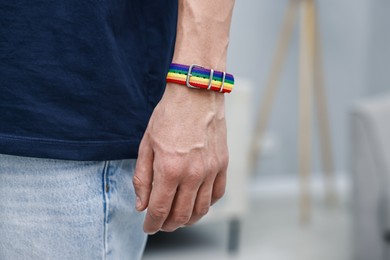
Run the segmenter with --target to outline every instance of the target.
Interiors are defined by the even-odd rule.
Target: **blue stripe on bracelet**
[[[187,74],[190,66],[180,64],[172,63],[170,66],[170,70],[173,70],[180,71],[184,74]],[[192,73],[195,73],[203,75],[205,78],[209,78],[210,76],[210,70],[208,69],[203,68],[199,67],[195,67],[192,69]],[[215,71],[214,70],[214,74],[213,78],[218,78],[221,80],[223,76],[223,72]],[[226,77],[225,80],[228,81],[234,82],[234,78],[232,74],[230,74],[226,73]]]

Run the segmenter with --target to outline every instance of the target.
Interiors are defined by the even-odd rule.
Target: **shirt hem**
[[[111,160],[136,159],[138,155],[138,149],[140,140],[121,140],[99,141],[78,141],[52,140],[33,138],[28,138],[8,136],[0,136],[0,153],[5,154],[18,156],[65,160],[86,161],[102,161]]]

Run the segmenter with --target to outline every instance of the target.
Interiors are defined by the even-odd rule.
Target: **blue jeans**
[[[141,258],[146,241],[146,235],[142,229],[144,214],[135,211],[135,195],[132,180],[136,160],[126,160],[94,162],[68,161],[20,157],[0,154],[0,260],[31,260],[35,259],[44,260],[59,260],[63,259],[80,260],[98,259],[111,260],[135,260]]]

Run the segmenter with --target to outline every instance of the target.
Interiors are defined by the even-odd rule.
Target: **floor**
[[[201,224],[172,233],[160,233],[150,237],[143,260],[196,260],[203,259],[222,260],[226,259],[245,260],[257,259],[276,260],[351,260],[351,247],[350,243],[351,233],[350,209],[348,199],[348,186],[344,179],[338,181],[338,188],[340,196],[339,201],[336,206],[330,207],[325,205],[320,182],[315,180],[312,185],[313,189],[312,222],[307,225],[299,224],[298,212],[297,187],[296,180],[274,179],[272,180],[259,180],[251,183],[250,210],[242,220],[242,226],[240,244],[240,248],[237,254],[232,255],[227,253],[228,225],[226,219],[213,223]]]

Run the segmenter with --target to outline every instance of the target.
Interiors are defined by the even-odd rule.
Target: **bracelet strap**
[[[190,88],[203,89],[211,90],[216,91],[222,93],[229,93],[232,91],[234,84],[234,79],[233,75],[225,72],[215,71],[212,69],[207,69],[201,66],[194,64],[189,66],[180,64],[172,63],[170,66],[168,74],[166,80],[168,82],[180,84],[185,85]]]

